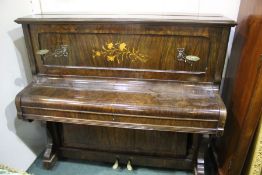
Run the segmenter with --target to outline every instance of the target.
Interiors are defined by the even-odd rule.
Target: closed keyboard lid
[[[221,98],[220,98],[217,90],[212,85],[206,84],[197,84],[183,83],[164,81],[137,81],[133,80],[101,79],[42,78],[24,90],[19,97],[17,106],[22,112],[24,116],[30,115],[29,119],[34,119],[34,115],[42,120],[48,120],[52,119],[60,121],[61,117],[70,122],[74,119],[89,120],[87,115],[93,115],[92,120],[106,123],[111,122],[110,116],[114,116],[114,121],[119,125],[122,123],[134,123],[132,127],[140,125],[155,125],[166,128],[179,127],[185,128],[189,127],[204,128],[216,131],[222,129],[220,124],[224,122],[226,110]],[[98,118],[93,116],[98,114]],[[108,117],[103,118],[105,115]]]

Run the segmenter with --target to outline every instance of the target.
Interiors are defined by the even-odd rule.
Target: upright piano
[[[119,164],[126,164],[131,171],[133,165],[194,170],[196,174],[204,174],[204,151],[209,141],[208,136],[222,136],[226,119],[226,108],[219,94],[219,89],[221,81],[230,30],[236,23],[229,19],[216,15],[194,15],[190,14],[182,15],[169,14],[163,15],[158,14],[106,15],[93,14],[81,15],[47,15],[35,15],[19,18],[15,21],[22,25],[31,69],[33,76],[32,82],[16,96],[16,103],[18,118],[29,121],[38,120],[46,122],[48,141],[43,157],[43,163],[46,168],[50,168],[54,165],[57,158],[65,158],[82,159],[101,162],[115,163],[114,169]]]

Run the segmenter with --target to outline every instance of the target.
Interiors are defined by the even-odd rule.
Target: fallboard
[[[35,74],[62,76],[118,77],[129,78],[174,80],[208,82],[220,82],[225,56],[230,28],[232,24],[220,23],[216,24],[202,23],[160,22],[138,21],[102,21],[75,22],[64,22],[46,21],[42,23],[28,22],[24,25],[24,30],[28,31],[30,49]]]

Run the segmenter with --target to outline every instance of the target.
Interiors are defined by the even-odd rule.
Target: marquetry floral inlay
[[[127,44],[123,42],[119,42],[113,43],[114,42],[109,42],[102,46],[102,49],[97,50],[93,50],[93,58],[105,58],[107,61],[112,62],[117,62],[118,64],[122,62],[127,59],[128,59],[132,62],[138,61],[141,62],[146,62],[148,57],[138,51],[140,50],[137,50],[133,48],[132,49],[127,47]]]

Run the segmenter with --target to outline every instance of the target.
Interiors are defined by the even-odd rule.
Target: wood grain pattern
[[[61,133],[63,136],[63,146],[68,147],[77,147],[86,149],[97,150],[112,152],[132,153],[145,155],[158,156],[184,157],[187,156],[187,134],[177,134],[173,132],[159,132],[155,131],[135,130],[115,128],[78,125],[78,134],[70,132],[75,129],[75,125],[69,124],[63,124]],[[168,141],[165,137],[171,138],[172,142]],[[124,143],[123,140],[127,140]],[[100,135],[100,137],[96,136]],[[180,146],[176,145],[180,144]]]

